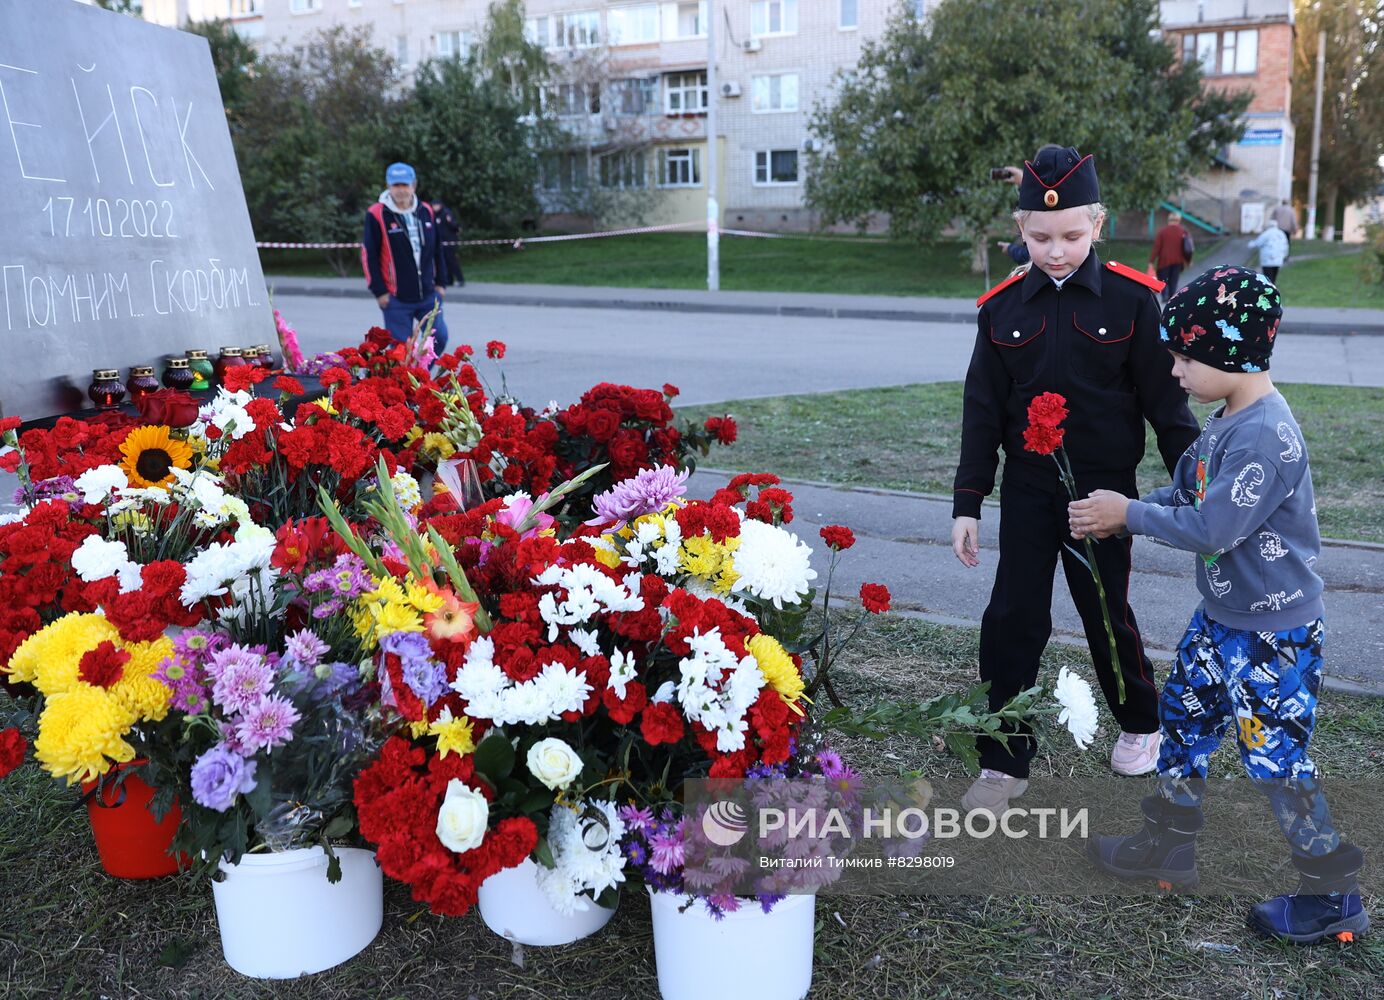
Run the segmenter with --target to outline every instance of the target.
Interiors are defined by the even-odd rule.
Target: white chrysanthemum
[[[596,567],[586,564],[580,564],[570,567],[552,565],[531,582],[538,586],[557,586],[567,593],[560,602],[554,592],[542,594],[539,603],[540,616],[549,624],[548,641],[556,641],[560,626],[588,623],[599,614],[605,612],[639,611],[644,607],[643,598],[636,592],[632,593],[622,584],[612,579]]]
[[[389,480],[399,507],[405,511],[412,512],[422,505],[423,499],[420,486],[416,479],[408,473],[401,470],[395,473]]]
[[[105,465],[86,471],[74,481],[75,487],[82,492],[85,503],[92,504],[102,503],[115,491],[125,491],[129,485],[128,479],[124,471],[117,465]]]
[[[596,631],[576,628],[570,630],[568,638],[585,656],[592,657],[599,656],[601,652]]]
[[[775,607],[781,609],[785,601],[794,605],[806,597],[817,574],[810,566],[811,550],[793,534],[779,527],[751,519],[742,521],[739,545],[733,553],[733,565],[738,577],[732,586],[733,591],[744,590],[759,598],[772,601]]]
[[[243,390],[231,393],[222,387],[213,401],[201,410],[199,416],[208,425],[217,427],[224,435],[236,440],[255,430],[255,424],[245,407],[253,397],[248,392]]]
[[[451,687],[468,702],[467,714],[475,718],[489,719],[499,725],[538,724],[556,719],[564,712],[581,710],[591,690],[582,672],[569,671],[559,663],[547,663],[532,680],[514,683],[493,660],[494,648],[492,639],[481,637],[472,643]]]
[[[556,804],[552,810],[547,838],[555,864],[554,868],[538,867],[536,882],[555,910],[566,916],[585,910],[600,893],[623,882],[624,857],[620,849],[620,841],[626,831],[613,803],[599,800],[584,800],[575,808]]]
[[[139,589],[142,583],[140,566],[130,559],[124,542],[106,540],[95,536],[88,536],[72,554],[71,563],[74,570],[83,581],[92,582],[116,575],[120,581],[120,593],[127,593]]]
[[[1065,725],[1079,749],[1086,749],[1094,737],[1098,726],[1098,711],[1089,682],[1065,666],[1060,669],[1053,696],[1063,706],[1057,720]]]
[[[610,665],[609,688],[615,692],[618,699],[625,699],[628,682],[637,679],[636,659],[631,652],[616,649],[609,658]]]
[[[717,628],[705,634],[696,631],[688,640],[690,655],[679,660],[680,679],[677,688],[677,697],[685,716],[716,733],[718,751],[733,752],[744,748],[746,726],[745,715],[765,684],[764,676],[753,657],[738,658],[726,646]]]

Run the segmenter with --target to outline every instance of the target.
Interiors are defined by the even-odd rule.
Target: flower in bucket
[[[1061,425],[1069,414],[1064,397],[1057,393],[1045,392],[1031,399],[1028,409],[1028,424],[1023,433],[1026,450],[1052,457],[1058,468],[1060,478],[1071,500],[1080,499],[1070,461],[1062,445],[1065,432]],[[1069,545],[1065,546],[1091,573],[1097,591],[1118,689],[1118,701],[1123,704],[1125,697],[1125,684],[1105,591],[1096,560],[1094,539],[1087,535],[1083,540],[1086,555],[1082,555]]]

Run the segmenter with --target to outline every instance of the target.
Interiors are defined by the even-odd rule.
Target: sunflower
[[[165,487],[173,482],[172,468],[189,469],[193,450],[183,441],[172,437],[166,425],[139,426],[130,432],[120,446],[122,457],[120,467],[126,474],[131,486],[139,488]]]

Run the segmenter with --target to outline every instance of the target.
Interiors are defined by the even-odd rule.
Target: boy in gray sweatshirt
[[[1357,880],[1363,853],[1336,832],[1308,746],[1315,721],[1324,635],[1322,581],[1313,569],[1320,547],[1311,476],[1301,430],[1269,376],[1269,360],[1282,311],[1274,284],[1246,268],[1222,267],[1205,273],[1175,295],[1164,312],[1160,335],[1173,357],[1173,375],[1198,402],[1224,401],[1176,467],[1173,483],[1138,501],[1103,490],[1068,507],[1072,535],[1102,538],[1128,531],[1196,554],[1197,583],[1203,599],[1190,622],[1160,700],[1161,745],[1157,792],[1141,801],[1145,829],[1129,837],[1094,836],[1087,847],[1096,865],[1123,878],[1152,878],[1171,888],[1196,885],[1195,840],[1204,823],[1201,808],[1209,758],[1233,722],[1245,770],[1271,803],[1300,877],[1298,892],[1255,905],[1249,924],[1264,935],[1311,944],[1329,936],[1349,940],[1369,927]]]

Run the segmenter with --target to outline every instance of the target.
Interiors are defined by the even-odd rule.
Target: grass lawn
[[[1384,309],[1384,284],[1367,284],[1361,271],[1362,259],[1359,246],[1334,243],[1294,241],[1293,252],[1279,274],[1279,286],[1285,304],[1291,306],[1370,308]]]
[[[741,471],[771,471],[789,477],[950,495],[960,439],[961,384],[953,382],[736,401],[681,411],[694,418],[730,411],[739,423],[739,439],[732,448],[718,450],[709,464]],[[1322,534],[1332,537],[1384,542],[1384,526],[1378,514],[1384,503],[1384,459],[1378,444],[1384,437],[1384,389],[1291,384],[1279,387],[1303,427],[1310,457]],[[1163,484],[1167,480],[1150,433],[1139,479],[1141,492]],[[1211,408],[1193,404],[1194,412],[1202,419]]]
[[[940,240],[921,244],[843,237],[804,239],[725,238],[720,243],[722,290],[804,292],[973,298],[987,290],[983,276],[970,274],[968,248],[959,241]],[[460,262],[468,281],[593,286],[705,289],[706,262],[705,235],[693,233],[661,233],[635,236],[528,245],[522,250],[465,247]],[[333,274],[316,254],[302,251],[260,251],[265,274],[278,275]],[[1141,268],[1147,259],[1149,243],[1137,241],[1112,241],[1101,248],[1103,259],[1117,259]],[[991,281],[998,281],[1013,268],[1011,260],[997,250],[991,250]]]
[[[72,808],[75,797],[29,764],[0,784],[0,955],[7,996],[225,998],[490,997],[608,1000],[657,996],[647,903],[639,892],[625,892],[615,921],[596,936],[564,948],[524,948],[520,968],[510,945],[488,931],[476,915],[450,920],[429,915],[397,884],[386,889],[384,932],[362,955],[335,970],[294,982],[256,982],[234,975],[221,960],[209,888],[186,876],[148,882],[115,882],[100,872],[84,816]],[[1036,997],[1069,1000],[1236,997],[1376,997],[1384,965],[1384,935],[1306,950],[1259,940],[1242,926],[1248,899],[1225,896],[876,896],[823,895],[818,900],[814,999]],[[836,684],[849,703],[863,705],[884,697],[918,699],[957,689],[974,675],[977,634],[888,615],[875,621],[840,664]],[[1326,693],[1313,751],[1324,770],[1383,777],[1384,702]],[[843,753],[868,774],[893,775],[914,769],[935,778],[957,772],[957,763],[930,743],[896,738],[880,742],[841,740]],[[1065,733],[1043,732],[1034,776],[1099,774],[1104,768],[1114,721],[1103,716],[1103,734],[1086,754],[1074,752]],[[1211,764],[1217,775],[1239,768],[1234,747],[1222,747]],[[1058,663],[1080,659],[1064,648],[1044,664],[1048,680]],[[1129,780],[1129,815],[1148,783]]]

